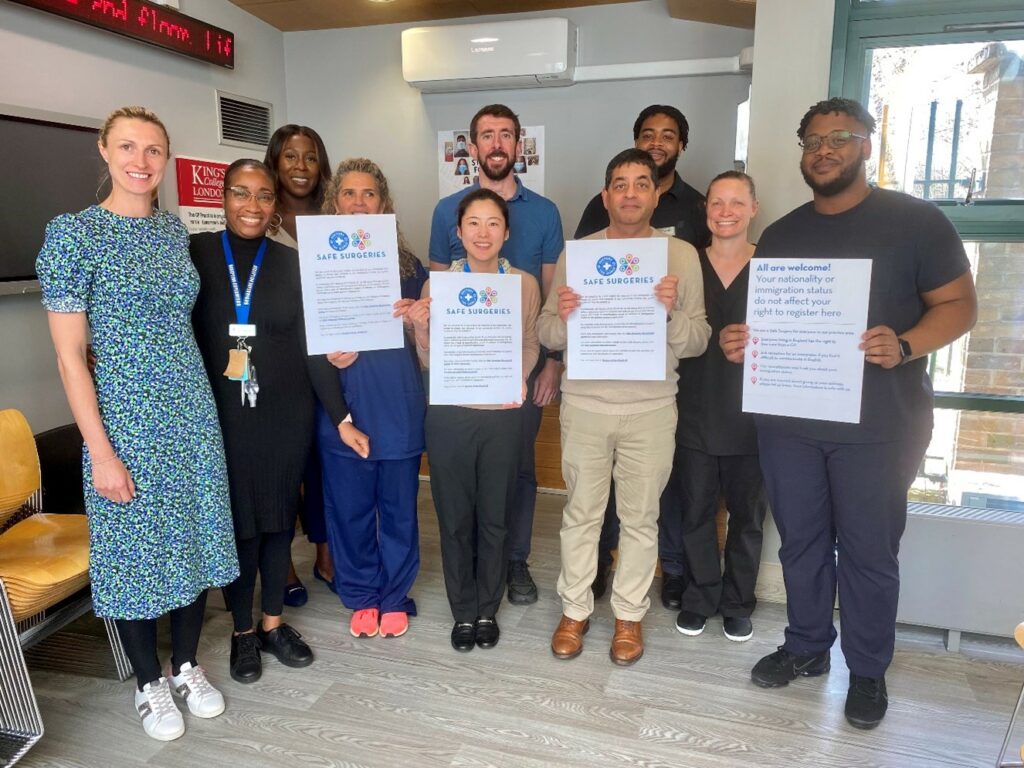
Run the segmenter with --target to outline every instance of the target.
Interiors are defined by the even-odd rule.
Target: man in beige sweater
[[[561,530],[561,569],[557,587],[564,613],[552,639],[552,651],[557,658],[571,659],[580,654],[593,608],[592,582],[597,568],[597,545],[609,491],[610,479],[614,479],[621,530],[618,565],[613,582],[611,604],[616,620],[610,655],[613,663],[631,665],[643,655],[641,622],[651,603],[647,595],[656,569],[659,499],[670,473],[675,442],[677,359],[702,355],[711,336],[704,305],[701,269],[694,247],[651,228],[650,220],[658,200],[657,167],[648,153],[632,148],[615,156],[607,167],[602,198],[609,215],[609,226],[586,239],[615,239],[665,237],[668,242],[668,274],[660,279],[653,292],[667,310],[665,379],[650,381],[576,380],[567,367],[563,375],[561,412],[562,469],[568,492]],[[563,350],[567,345],[567,320],[580,304],[580,297],[566,282],[565,251],[558,259],[553,285],[538,320],[539,339],[548,349]]]

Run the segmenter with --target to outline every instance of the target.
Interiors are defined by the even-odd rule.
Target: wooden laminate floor
[[[748,680],[751,664],[780,643],[786,615],[780,605],[762,605],[754,616],[755,638],[743,644],[726,641],[717,618],[699,638],[686,638],[674,630],[674,616],[657,602],[658,580],[652,588],[653,605],[645,621],[646,655],[632,668],[617,668],[607,657],[613,622],[607,597],[598,603],[582,656],[569,662],[553,659],[547,644],[561,611],[553,588],[557,577],[560,495],[540,495],[531,564],[542,594],[538,603],[524,608],[504,604],[498,616],[503,635],[497,648],[458,654],[448,645],[451,620],[441,578],[436,525],[427,484],[421,490],[422,569],[413,593],[420,611],[406,637],[357,641],[347,633],[348,613],[324,585],[307,577],[310,603],[285,614],[318,654],[311,668],[291,670],[266,657],[262,681],[246,686],[234,683],[227,672],[231,620],[218,595],[211,596],[199,659],[227,698],[227,713],[210,721],[186,716],[186,736],[165,744],[146,738],[131,705],[132,683],[36,666],[32,675],[47,734],[20,764],[26,768],[45,766],[150,766],[166,768],[389,766],[501,766],[511,768],[628,766],[806,768],[889,766],[894,768],[992,766],[1024,675],[1024,656],[1011,642],[965,640],[963,654],[946,654],[937,633],[901,628],[895,660],[887,676],[891,700],[887,720],[874,732],[852,730],[842,717],[848,675],[838,643],[832,652],[832,674],[772,691],[760,690]],[[310,574],[312,547],[298,540],[293,551],[301,574]]]

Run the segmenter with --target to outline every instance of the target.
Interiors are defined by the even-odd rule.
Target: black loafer
[[[475,622],[475,638],[476,644],[481,648],[486,649],[493,648],[498,642],[500,635],[500,629],[494,617],[478,617]]]
[[[261,625],[257,630],[261,649],[272,654],[283,664],[290,667],[305,667],[313,663],[314,657],[312,650],[301,638],[300,634],[287,624],[283,623],[271,631],[264,631]]]
[[[473,650],[476,642],[476,628],[473,622],[456,622],[453,627],[451,634],[451,642],[452,646],[456,651],[465,652]]]
[[[262,666],[259,646],[260,642],[254,631],[238,635],[232,634],[230,656],[230,676],[237,682],[245,684],[256,682],[260,679],[262,672]]]

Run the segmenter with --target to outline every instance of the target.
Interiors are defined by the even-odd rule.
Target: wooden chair
[[[1024,765],[1024,744],[1020,749],[1020,761],[1007,762],[1003,759],[1006,754],[1022,704],[1024,701],[1024,685],[1023,685],[1015,707],[1012,713],[1005,737],[998,755],[997,768],[1022,768]],[[1014,637],[1023,650],[1024,648],[1024,621],[1016,626]]]
[[[0,410],[0,597],[0,767],[12,766],[43,736],[43,725],[22,652],[91,609],[88,575],[89,536],[85,514],[46,514],[42,512],[41,475],[35,440],[24,416],[16,410]],[[132,672],[113,621],[104,621],[120,679],[126,679]]]

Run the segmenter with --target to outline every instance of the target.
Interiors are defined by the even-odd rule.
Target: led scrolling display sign
[[[203,61],[234,69],[234,34],[181,13],[173,9],[141,0],[11,0],[16,3],[45,11],[170,50]]]

